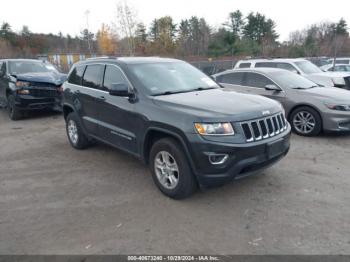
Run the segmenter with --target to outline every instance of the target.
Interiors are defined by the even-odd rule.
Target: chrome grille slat
[[[244,122],[240,123],[247,142],[261,141],[261,140],[273,137],[283,132],[287,129],[287,122],[282,112],[271,116]]]

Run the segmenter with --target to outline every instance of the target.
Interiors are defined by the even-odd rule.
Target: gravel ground
[[[181,201],[174,201],[163,196],[154,185],[147,167],[133,158],[106,145],[98,145],[83,151],[75,151],[69,144],[66,137],[63,118],[59,115],[48,113],[32,115],[30,119],[14,122],[9,121],[4,110],[0,110],[0,254],[203,254],[350,254],[350,135],[325,135],[315,138],[292,137],[292,149],[287,157],[262,175],[248,178],[215,189],[199,192],[189,199]]]

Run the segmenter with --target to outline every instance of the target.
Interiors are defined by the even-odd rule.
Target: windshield
[[[51,68],[49,64],[42,63],[42,62],[22,61],[10,61],[9,64],[9,70],[10,74],[15,75],[29,73],[33,73],[52,72],[57,72],[57,71],[51,64]]]
[[[285,88],[298,89],[306,89],[313,88],[318,86],[317,84],[311,81],[306,78],[296,74],[287,71],[285,72],[276,72],[272,73],[273,79],[273,80],[277,82],[277,84]]]
[[[137,64],[129,65],[130,70],[136,75],[138,79],[152,95],[159,95],[167,93],[173,93],[188,92],[196,90],[219,88],[219,87],[212,79],[194,67],[187,63],[183,62],[164,62],[162,63],[157,63]]]
[[[302,61],[300,62],[295,62],[296,65],[300,68],[303,73],[308,74],[321,73],[322,71],[322,70],[312,63],[308,61]]]

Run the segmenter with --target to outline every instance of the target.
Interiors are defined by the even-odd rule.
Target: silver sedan
[[[313,82],[301,76],[285,70],[268,68],[256,68],[252,69],[241,69],[229,70],[215,75],[212,77],[229,91],[233,90],[239,92],[262,95],[269,98],[279,101],[284,107],[288,119],[295,133],[305,136],[312,136],[317,135],[322,131],[350,131],[350,91],[332,87],[321,87]]]

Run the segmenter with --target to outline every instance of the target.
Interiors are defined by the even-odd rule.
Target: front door
[[[113,96],[109,94],[113,84],[124,84],[131,88],[130,84],[126,77],[118,66],[114,65],[106,65],[105,74],[103,84],[103,99],[100,101],[98,109],[99,113],[98,117],[100,121],[99,130],[99,137],[117,147],[137,155],[137,142],[136,138],[137,122],[138,117],[135,113],[135,104],[130,98],[126,97]]]
[[[283,104],[285,101],[285,93],[281,88],[280,91],[272,90],[268,90],[267,87],[270,86],[274,86],[278,88],[278,86],[271,80],[262,74],[256,73],[247,72],[245,76],[244,85],[246,90],[247,89],[252,94],[261,95],[278,101]]]

